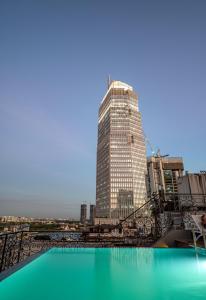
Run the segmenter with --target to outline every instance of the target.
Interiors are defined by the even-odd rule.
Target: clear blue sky
[[[206,169],[206,130],[206,1],[185,0],[141,1],[104,1],[22,0],[16,1],[0,0],[0,189],[0,214],[39,216],[78,217],[80,202],[95,203],[96,146],[97,132],[97,116],[99,104],[106,90],[106,80],[109,73],[113,79],[124,81],[133,86],[139,95],[139,103],[142,114],[144,129],[155,149],[160,148],[163,154],[168,153],[174,156],[183,156],[186,170],[197,171]]]

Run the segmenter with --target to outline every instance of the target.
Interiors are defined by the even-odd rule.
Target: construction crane
[[[168,155],[170,154],[161,155],[160,150],[159,148],[156,153],[156,155],[152,155],[156,158],[162,158],[170,156]]]
[[[159,185],[159,191],[154,191],[161,193],[163,191],[165,191],[164,172],[163,171],[163,158],[164,158],[170,155],[169,154],[161,155],[160,150],[159,148],[156,153],[154,150],[154,148],[153,146],[149,140],[144,132],[143,131],[145,141],[149,146],[151,150],[152,154],[152,158],[156,160],[155,161],[158,165],[159,166],[158,170],[160,181],[161,182],[157,182],[156,183],[157,179],[154,175],[155,186]],[[152,162],[151,163],[152,165]]]
[[[143,132],[145,143],[149,145],[152,155],[153,157],[155,153],[154,148],[150,141],[147,137],[144,131]]]
[[[159,158],[161,158],[169,156],[169,154],[163,155],[160,154],[160,149],[158,148],[157,152],[155,152],[154,147],[150,141],[147,137],[144,131],[143,132],[145,143],[149,145],[152,155],[152,157]]]

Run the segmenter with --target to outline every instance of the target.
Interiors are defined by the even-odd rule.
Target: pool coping
[[[2,281],[14,273],[22,268],[26,265],[28,264],[40,256],[50,250],[48,249],[44,250],[43,250],[28,257],[24,260],[5,270],[0,273],[0,282]]]

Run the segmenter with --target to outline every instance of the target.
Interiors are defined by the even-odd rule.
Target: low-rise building
[[[177,193],[178,191],[177,182],[179,177],[183,175],[184,168],[183,159],[180,157],[167,157],[157,156],[147,157],[147,181],[146,179],[147,185],[147,191],[149,196],[153,193],[159,193],[159,190],[161,190],[165,193]]]
[[[188,173],[188,172],[183,176],[181,176],[178,180],[179,205],[182,207],[190,207],[194,206],[197,208],[206,208],[206,172],[194,173]]]
[[[95,218],[94,221],[94,225],[104,225],[102,224],[106,225],[104,224],[111,225],[117,225],[119,223],[119,219],[117,218]]]

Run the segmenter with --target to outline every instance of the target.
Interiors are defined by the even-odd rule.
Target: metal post
[[[20,241],[19,245],[18,254],[17,263],[19,263],[20,259],[22,245],[23,237],[23,233],[24,233],[22,230],[20,237]]]
[[[7,233],[5,237],[4,244],[2,254],[1,260],[0,271],[1,273],[3,271],[4,257],[6,249],[7,239],[8,239],[8,235]]]
[[[197,247],[196,240],[195,231],[194,233],[194,228],[192,228],[193,242],[196,250]]]

